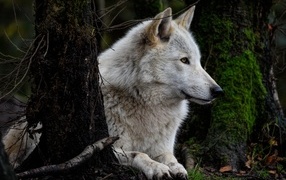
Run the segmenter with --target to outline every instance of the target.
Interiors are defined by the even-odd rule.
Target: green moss
[[[198,166],[195,166],[194,168],[188,171],[188,178],[194,180],[205,180],[206,178],[206,177],[203,173]]]
[[[229,156],[244,149],[240,144],[245,144],[248,136],[251,132],[254,124],[263,108],[264,99],[266,95],[266,91],[262,81],[262,77],[255,53],[255,47],[258,43],[258,37],[251,28],[247,28],[239,25],[227,16],[221,16],[214,13],[211,15],[207,9],[205,13],[202,14],[196,35],[202,51],[203,57],[203,66],[206,62],[207,70],[224,90],[225,94],[223,98],[217,100],[213,106],[211,116],[212,120],[206,140],[206,146],[216,149],[216,155],[220,157],[221,161],[227,163]]]
[[[223,88],[225,92],[225,97],[217,102],[213,108],[213,116],[214,120],[218,120],[219,122],[223,122],[229,125],[225,128],[233,129],[236,131],[245,132],[243,136],[250,132],[253,126],[257,116],[257,103],[260,103],[264,98],[266,91],[262,83],[262,77],[257,63],[256,58],[251,50],[245,50],[241,55],[233,57],[228,58],[224,64],[224,66],[216,69],[216,73],[218,77],[218,81]],[[234,125],[237,128],[233,128]]]
[[[215,14],[206,14],[201,16],[199,27],[198,26],[199,31],[197,32],[198,36],[196,36],[197,40],[200,45],[202,52],[203,55],[207,55],[210,60],[212,60],[210,67],[213,68],[213,67],[212,63],[215,62],[221,64],[221,62],[216,60],[218,56],[221,61],[230,57],[230,52],[233,42],[232,33],[234,26],[233,28],[233,23],[228,19],[222,18]],[[205,57],[203,57],[203,62],[205,59]]]

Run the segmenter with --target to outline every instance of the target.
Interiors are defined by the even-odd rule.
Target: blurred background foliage
[[[1,84],[4,84],[4,80],[6,81],[10,79],[2,78],[11,72],[15,65],[15,63],[10,63],[12,59],[20,61],[20,57],[23,57],[34,37],[34,29],[33,4],[33,0],[0,0],[0,47],[1,61],[0,70]],[[103,37],[101,40],[101,51],[109,47],[118,39],[123,36],[130,27],[140,22],[141,21],[134,21],[135,19],[140,20],[147,18],[151,18],[150,14],[154,15],[167,7],[172,7],[175,16],[181,12],[186,8],[186,4],[190,4],[196,1],[186,0],[163,0],[159,1],[145,0],[139,0],[135,1],[127,0],[95,0],[97,9],[102,20],[101,35]],[[286,0],[275,0],[268,19],[269,28],[272,33],[272,41],[275,45],[275,52],[277,59],[277,65],[275,71],[277,82],[279,96],[285,113],[286,113],[286,49]],[[26,80],[20,85],[26,85],[16,89],[24,94],[29,94],[29,87]],[[13,86],[13,84],[9,87],[1,86],[1,91],[2,93]],[[146,7],[146,3],[153,8],[143,9]]]
[[[185,0],[139,0],[133,1],[129,0],[98,0],[96,2],[98,7],[99,13],[103,18],[102,34],[104,38],[101,42],[101,50],[105,49],[109,47],[117,40],[125,34],[128,29],[137,24],[141,21],[145,19],[151,18],[161,11],[168,7],[172,7],[173,14],[175,14],[183,11],[186,6]]]
[[[1,53],[10,55],[15,56],[21,56],[23,52],[29,45],[30,40],[33,38],[33,24],[34,20],[33,15],[33,0],[23,0],[19,1],[7,0],[1,0],[0,3],[0,43]]]
[[[23,75],[27,70],[26,64],[21,62],[26,53],[34,37],[34,30],[33,24],[34,20],[33,15],[33,0],[23,0],[19,1],[7,0],[1,0],[0,3],[0,69],[0,80],[1,86],[0,93],[1,97],[8,92],[16,93],[17,97],[24,101],[26,100],[29,93],[29,84],[26,77],[22,79]],[[15,89],[14,87],[18,82],[22,82]]]

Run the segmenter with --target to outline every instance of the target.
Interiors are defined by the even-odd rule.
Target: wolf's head
[[[210,102],[223,92],[221,88],[216,83],[201,66],[200,61],[201,55],[198,47],[193,37],[189,31],[190,26],[193,16],[195,7],[194,6],[173,21],[172,19],[172,11],[170,7],[160,13],[152,20],[143,23],[137,26],[127,33],[127,35],[119,41],[110,49],[101,54],[99,61],[100,72],[109,85],[119,88],[125,89],[128,91],[136,89],[137,94],[141,92],[149,93],[166,100],[169,99],[187,99],[200,104],[205,104]]]

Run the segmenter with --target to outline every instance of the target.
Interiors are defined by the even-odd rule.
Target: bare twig
[[[210,49],[208,54],[208,58],[207,56],[206,61],[204,66],[204,70],[207,70],[207,65],[210,58],[212,54],[213,48],[213,44],[211,44]]]
[[[99,11],[104,11],[105,12],[100,12],[101,16],[100,15],[99,19],[103,19],[104,16],[106,16],[112,12],[114,12],[116,8],[127,2],[127,0],[124,0],[120,1],[113,5],[109,7],[107,7],[103,10],[102,9]]]
[[[23,42],[27,45],[26,42],[22,36],[22,34],[20,32],[20,28],[18,27],[20,27],[17,19],[17,15],[16,11],[15,4],[14,0],[12,0],[13,10],[15,20],[17,28],[17,30],[18,34],[22,41]],[[15,47],[18,49],[18,46]],[[22,52],[25,53],[25,51]]]
[[[0,97],[0,101],[2,99],[11,93],[23,82],[27,75],[29,71],[31,63],[32,63],[32,61],[40,46],[44,40],[44,36],[43,36],[39,43],[38,44],[38,45],[32,55],[30,56],[29,61],[27,68],[27,69],[22,77],[19,81],[16,81],[16,79],[15,79],[15,83],[13,88],[9,91]],[[27,55],[29,51],[32,46],[33,45],[31,45],[25,56]],[[23,61],[25,58],[24,56]],[[18,71],[17,74],[15,75],[18,75]]]
[[[24,53],[25,53],[25,51],[20,49],[10,38],[6,32],[5,30],[4,32],[6,37],[9,41],[19,52]]]
[[[103,21],[102,24],[106,27],[100,28],[100,32],[109,32],[111,31],[124,29],[135,25],[144,21],[150,20],[154,20],[156,18],[144,18],[146,19],[142,19],[132,20],[126,21],[122,23],[114,25],[106,25]],[[113,8],[109,10],[105,13],[98,18],[102,18],[111,12],[112,10],[126,2],[127,1],[119,1],[121,2],[116,5],[111,7]],[[188,9],[193,6],[198,4],[201,1],[199,0],[178,12],[173,14],[172,16],[175,16],[183,12],[187,9]],[[121,9],[115,17],[118,16],[119,12],[120,14],[123,9],[124,11],[124,9],[125,8]],[[114,18],[113,18],[110,24],[112,24],[112,21],[114,21]],[[169,17],[165,17],[163,18],[167,18]]]
[[[107,137],[92,144],[88,146],[77,156],[68,161],[65,162],[61,164],[55,165],[51,165],[45,166],[30,170],[20,173],[17,174],[18,178],[25,178],[32,177],[49,174],[50,173],[56,173],[63,172],[69,170],[70,170],[81,165],[87,161],[92,157],[95,152],[98,152],[102,150],[107,146],[113,144],[117,139],[118,141],[119,137]]]
[[[10,63],[10,61],[13,61],[18,62],[18,60],[22,59],[14,56],[8,55],[7,55],[1,52],[0,53],[1,57],[0,55],[0,60],[9,61],[7,62],[2,63],[1,61],[1,64]],[[7,59],[8,57],[9,59],[10,60]]]

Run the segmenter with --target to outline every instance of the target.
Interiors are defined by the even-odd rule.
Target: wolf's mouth
[[[194,102],[200,104],[207,104],[211,103],[214,99],[209,100],[211,99],[205,99],[197,98],[193,97],[186,93],[182,90],[181,89],[181,93],[184,94],[184,95],[186,99]]]

